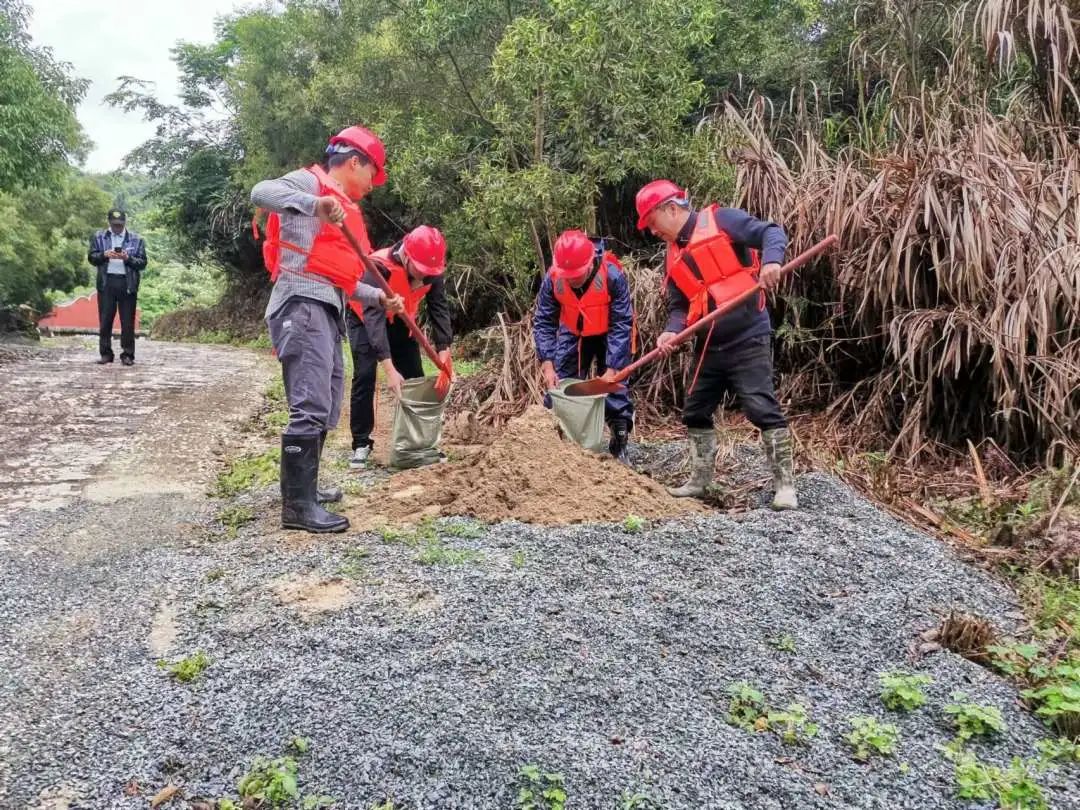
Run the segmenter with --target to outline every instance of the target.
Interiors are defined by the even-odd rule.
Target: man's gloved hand
[[[435,389],[441,400],[445,397],[449,390],[452,381],[454,377],[452,359],[450,349],[444,349],[438,353],[438,359],[445,369],[441,369],[435,384]]]

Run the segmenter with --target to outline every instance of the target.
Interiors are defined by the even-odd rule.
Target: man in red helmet
[[[571,230],[560,234],[553,248],[553,264],[541,285],[533,320],[534,338],[544,384],[549,389],[555,388],[561,378],[585,379],[594,365],[598,376],[619,370],[631,362],[634,315],[628,282],[619,262],[600,239],[590,239],[583,231]],[[625,390],[606,396],[605,418],[610,430],[609,452],[618,459],[624,461],[634,414],[632,402]]]
[[[351,408],[350,421],[353,449],[350,466],[357,469],[366,465],[373,447],[371,435],[375,419],[375,388],[377,368],[382,365],[389,389],[396,395],[400,396],[403,380],[424,377],[420,347],[409,331],[403,320],[385,312],[377,303],[365,303],[362,307],[352,302],[346,318],[354,368],[350,404]],[[424,225],[412,230],[393,246],[375,252],[372,257],[393,291],[404,301],[404,309],[415,319],[422,301],[426,302],[427,321],[431,328],[434,345],[444,366],[451,367],[452,324],[445,288],[446,241],[438,229]],[[448,390],[451,378],[441,371],[435,387],[442,396]],[[376,279],[365,277],[371,285],[377,284]]]
[[[328,429],[335,427],[340,416],[344,379],[341,339],[345,331],[343,316],[346,300],[359,300],[374,306],[400,311],[404,301],[396,297],[388,298],[377,288],[361,282],[363,265],[339,228],[345,225],[367,250],[371,250],[359,202],[372,188],[385,182],[385,150],[380,140],[365,127],[349,127],[330,140],[323,164],[294,171],[278,179],[260,182],[252,189],[251,200],[257,207],[270,211],[263,251],[265,262],[274,284],[265,315],[274,349],[281,364],[286,397],[289,405],[289,422],[282,435],[281,458],[282,526],[312,532],[341,532],[349,526],[348,520],[323,508],[322,503],[342,499],[341,491],[318,489],[319,460]]]
[[[656,180],[641,188],[636,197],[639,230],[647,229],[667,243],[666,268],[668,322],[657,343],[666,353],[675,334],[750,286],[758,277],[766,288],[776,287],[788,240],[781,226],[755,218],[745,211],[713,205],[699,211],[691,207],[686,193],[671,181]],[[701,497],[713,476],[716,447],[713,416],[727,390],[733,392],[744,415],[761,430],[765,453],[774,477],[773,509],[797,509],[791,437],[774,391],[770,320],[763,293],[716,321],[696,342],[695,375],[684,406],[683,421],[689,432],[691,461],[689,479],[682,487],[668,489],[676,497]]]

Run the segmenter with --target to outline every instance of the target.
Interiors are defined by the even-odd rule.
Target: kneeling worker
[[[636,199],[639,230],[647,229],[667,243],[666,266],[668,322],[657,343],[663,349],[679,332],[716,308],[715,293],[751,287],[757,277],[767,289],[777,286],[788,239],[779,225],[754,218],[744,210],[711,205],[699,211],[692,208],[685,192],[669,180],[656,180],[639,189]],[[714,322],[696,343],[695,374],[682,412],[689,433],[691,457],[690,479],[682,486],[668,491],[677,498],[702,496],[713,477],[716,447],[713,415],[727,390],[733,392],[744,415],[761,431],[765,453],[773,474],[775,491],[772,507],[779,510],[797,508],[790,432],[774,391],[770,317],[763,292]]]
[[[605,249],[603,241],[590,239],[583,231],[572,230],[561,233],[554,246],[552,267],[541,284],[533,322],[534,339],[544,384],[549,390],[555,388],[561,378],[585,379],[595,363],[597,377],[620,370],[631,362],[634,315],[628,281],[616,257]],[[605,418],[610,430],[609,450],[612,456],[625,462],[628,438],[634,415],[633,406],[625,389],[605,397]]]
[[[375,421],[376,374],[379,365],[383,366],[389,389],[400,397],[403,380],[424,377],[420,347],[403,320],[387,313],[376,303],[351,303],[347,323],[354,368],[350,404],[353,454],[349,463],[352,468],[364,467],[374,446],[371,437]],[[451,368],[452,323],[445,288],[446,241],[438,229],[426,225],[415,228],[396,244],[372,254],[372,258],[395,294],[404,300],[404,309],[415,321],[421,301],[425,301],[427,320],[431,327],[434,345],[444,366]],[[442,397],[448,390],[451,378],[441,371],[435,387]],[[365,275],[365,282],[374,286],[378,281]]]

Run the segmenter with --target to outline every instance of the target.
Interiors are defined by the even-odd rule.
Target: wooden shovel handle
[[[356,238],[344,223],[339,223],[340,228],[358,256],[367,271],[374,277],[381,288],[388,297],[392,297],[396,295],[371,258],[366,254]],[[438,369],[448,376],[452,374],[451,370],[439,359],[437,351],[412,317],[407,312],[403,312],[398,315],[405,323],[413,336]]]
[[[667,345],[674,346],[685,342],[696,333],[707,327],[721,317],[739,306],[765,288],[760,283],[735,298],[725,302],[677,334]],[[782,274],[793,270],[812,260],[839,241],[838,236],[833,233],[781,267]],[[610,380],[611,384],[622,383],[640,368],[652,362],[663,353],[658,346],[618,372]]]

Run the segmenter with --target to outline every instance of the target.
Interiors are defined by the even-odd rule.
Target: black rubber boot
[[[314,533],[343,532],[350,526],[347,518],[329,512],[316,502],[316,487],[319,465],[319,436],[282,435],[281,458],[282,528],[303,530]]]
[[[609,453],[616,459],[624,464],[628,463],[626,452],[629,437],[630,427],[630,421],[623,419],[614,419],[609,422],[610,437],[609,444]]]
[[[317,486],[317,494],[316,498],[319,503],[333,503],[340,502],[343,497],[343,491],[337,487],[327,487],[325,488]],[[326,440],[327,432],[323,430],[320,434],[319,450],[320,466],[321,468],[321,456]]]

